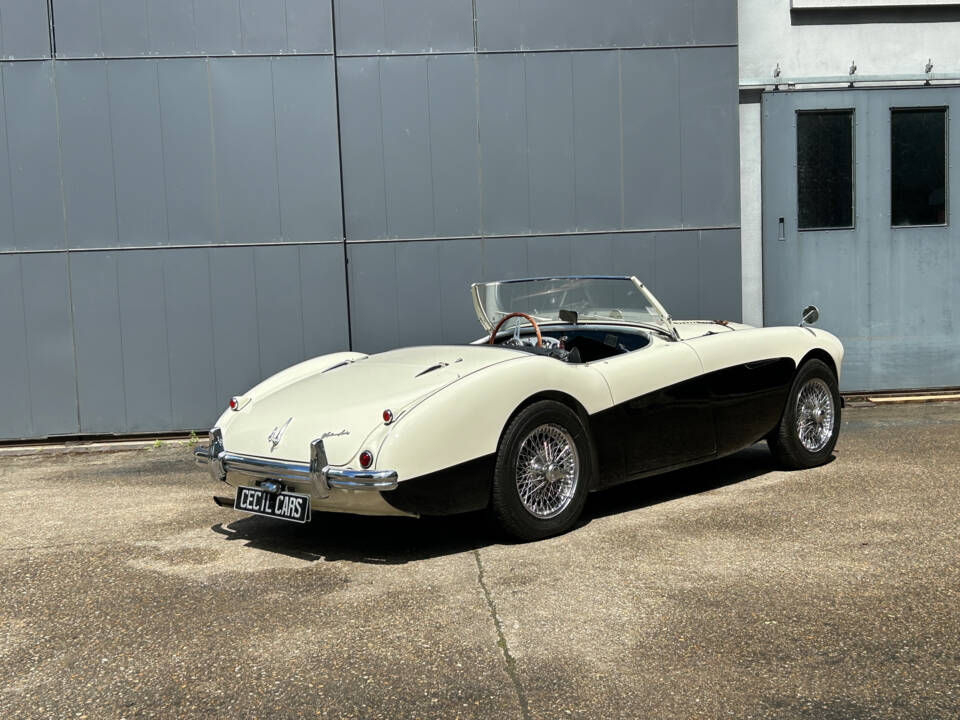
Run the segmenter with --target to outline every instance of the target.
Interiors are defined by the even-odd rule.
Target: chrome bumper
[[[222,434],[217,427],[210,431],[210,444],[206,447],[200,447],[194,450],[195,461],[201,464],[208,464],[212,476],[218,481],[226,481],[227,473],[243,474],[260,480],[278,480],[311,485],[311,498],[322,499],[329,497],[331,488],[350,490],[383,492],[397,489],[399,475],[393,470],[351,470],[328,465],[322,440],[318,439],[310,443],[310,463],[300,463],[241,455],[224,450]]]

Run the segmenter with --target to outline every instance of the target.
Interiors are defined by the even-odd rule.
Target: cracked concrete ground
[[[527,545],[503,544],[478,516],[415,521],[322,515],[305,528],[219,509],[209,499],[218,489],[182,447],[64,456],[0,457],[0,718],[174,718],[178,717],[511,718],[958,718],[960,705],[960,404],[848,409],[834,463],[805,472],[777,472],[763,444],[721,461],[591,496],[582,525],[565,536]]]

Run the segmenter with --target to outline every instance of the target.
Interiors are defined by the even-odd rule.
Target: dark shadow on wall
[[[960,22],[960,3],[948,6],[930,7],[917,6],[894,8],[885,7],[867,8],[803,9],[791,9],[791,25],[845,25],[891,23],[899,24],[912,23],[927,23]]]
[[[495,544],[509,543],[494,526],[485,512],[443,517],[412,518],[394,517],[373,517],[315,512],[311,524],[300,525],[252,515],[226,524],[215,524],[211,529],[229,541],[240,541],[252,549],[282,554],[304,560],[333,562],[342,560],[374,564],[399,564],[475,550]],[[778,468],[765,443],[760,443],[728,457],[701,465],[644,479],[592,494],[576,527],[581,529],[595,519],[627,512],[734,484],[774,471]]]

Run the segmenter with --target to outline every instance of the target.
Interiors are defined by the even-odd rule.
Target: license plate
[[[235,501],[234,509],[249,513],[266,516],[299,523],[306,523],[311,519],[310,495],[289,492],[271,493],[257,487],[238,487]]]

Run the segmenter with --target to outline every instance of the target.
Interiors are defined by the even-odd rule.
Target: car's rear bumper
[[[398,473],[394,470],[357,470],[330,466],[327,462],[322,440],[318,439],[311,443],[310,463],[303,463],[244,455],[228,452],[223,448],[222,433],[215,427],[210,433],[210,445],[196,449],[193,454],[198,463],[207,464],[214,479],[226,482],[229,474],[236,474],[257,480],[272,480],[299,485],[307,485],[312,499],[324,499],[330,496],[331,488],[342,490],[381,492],[395,490],[398,485]]]

